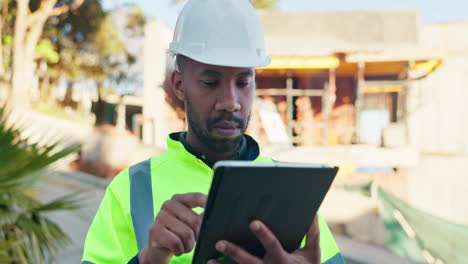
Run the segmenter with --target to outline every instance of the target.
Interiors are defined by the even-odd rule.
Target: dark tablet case
[[[215,243],[220,240],[225,240],[235,243],[254,255],[262,258],[265,253],[264,248],[249,229],[249,223],[256,218],[266,224],[279,240],[286,251],[292,252],[298,249],[336,175],[338,168],[334,167],[319,167],[305,164],[283,163],[279,162],[271,163],[257,163],[237,161],[223,161],[216,164],[214,175],[210,190],[198,241],[196,246],[193,260],[194,264],[206,264],[209,259],[217,259],[223,256],[215,248]],[[228,258],[224,258],[223,263],[234,263]]]

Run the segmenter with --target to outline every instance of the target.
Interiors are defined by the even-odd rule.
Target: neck
[[[186,139],[188,143],[199,150],[205,155],[206,155],[208,159],[214,162],[216,162],[222,160],[227,160],[232,158],[240,148],[240,144],[230,151],[229,152],[221,153],[214,151],[210,148],[204,144],[202,142],[194,133],[189,130],[188,130]]]

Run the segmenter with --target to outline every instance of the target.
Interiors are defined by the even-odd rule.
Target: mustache
[[[207,121],[208,128],[213,126],[217,123],[223,121],[225,121],[234,122],[238,124],[240,128],[245,128],[246,124],[246,121],[233,115],[232,113],[226,112],[225,112]]]

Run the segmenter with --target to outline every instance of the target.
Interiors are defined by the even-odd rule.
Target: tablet
[[[292,252],[298,249],[336,175],[338,168],[306,164],[275,162],[269,163],[261,163],[245,161],[220,161],[215,164],[213,180],[210,189],[199,236],[196,246],[192,264],[206,264],[209,259],[217,259],[223,263],[234,263],[230,259],[221,255],[215,248],[215,243],[220,240],[226,240],[236,244],[252,254],[261,258],[265,255],[265,250],[249,228],[249,223],[256,219],[266,224],[279,240],[286,251]]]

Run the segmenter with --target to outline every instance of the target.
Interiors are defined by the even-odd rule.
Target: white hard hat
[[[173,40],[169,47],[169,51],[175,55],[183,55],[199,62],[212,65],[235,67],[262,67],[268,65],[271,61],[270,57],[266,55],[263,28],[261,21],[255,10],[248,0],[189,0],[183,9],[178,19],[175,30]]]

